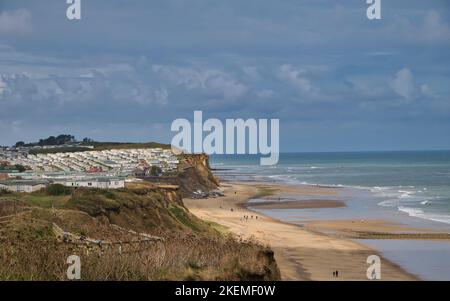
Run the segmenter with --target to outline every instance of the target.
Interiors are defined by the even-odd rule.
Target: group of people
[[[239,220],[244,221],[249,221],[247,220],[255,218],[257,221],[258,217],[256,214],[255,216],[253,215],[248,216],[250,215],[245,215]]]

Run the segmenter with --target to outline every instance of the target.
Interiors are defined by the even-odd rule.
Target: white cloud
[[[311,83],[309,79],[307,78],[306,77],[305,70],[300,69],[296,69],[290,65],[286,64],[283,64],[279,69],[279,77],[284,80],[288,82],[295,88],[301,92],[304,93],[308,93],[312,92],[313,88]]]
[[[155,90],[154,92],[155,100],[160,104],[164,105],[168,104],[168,100],[169,94],[166,88],[162,88],[158,90]]]
[[[0,79],[0,96],[3,94],[7,86],[5,82],[3,80],[1,76]]]
[[[440,43],[450,43],[450,29],[449,24],[442,20],[441,14],[437,11],[431,10],[424,14],[422,18],[414,22],[414,19],[399,15],[395,17],[392,23],[387,26],[387,30],[384,34],[388,36],[392,36],[397,38],[402,38],[409,42],[421,44]]]
[[[26,34],[32,32],[31,19],[31,14],[28,10],[20,9],[19,10],[9,11],[4,11],[0,12],[0,34],[8,35],[21,34]]]
[[[181,86],[188,90],[199,90],[205,93],[212,93],[214,94],[219,93],[223,98],[230,99],[238,98],[248,91],[248,87],[228,74],[222,71],[211,69],[200,69],[177,67],[169,66],[155,65],[152,70],[163,79],[171,83],[176,86]]]
[[[416,98],[435,99],[439,98],[439,94],[434,91],[427,83],[419,83],[415,80],[414,76],[411,71],[407,68],[403,68],[397,72],[391,82],[391,87],[393,91],[397,94],[401,96],[405,99],[410,100]]]
[[[244,72],[252,81],[257,81],[261,79],[261,75],[260,75],[257,67],[253,66],[246,66],[242,68]]]
[[[413,75],[412,75],[411,71],[407,68],[403,68],[397,72],[392,82],[392,89],[399,95],[407,99],[410,99],[414,97],[417,90]]]
[[[256,94],[259,98],[264,99],[270,98],[274,96],[274,94],[275,94],[273,90],[268,89],[264,89],[260,91],[255,92],[257,93]]]
[[[420,90],[423,95],[430,98],[436,98],[437,96],[435,92],[430,88],[428,84],[424,84],[420,86]]]
[[[422,27],[423,31],[422,37],[429,41],[443,41],[450,42],[450,29],[447,23],[443,22],[439,13],[435,11],[431,11],[426,14],[424,18]]]

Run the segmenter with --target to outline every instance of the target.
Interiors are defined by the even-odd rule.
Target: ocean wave
[[[345,185],[339,183],[330,184],[327,180],[325,184],[319,180],[313,180],[316,178],[309,176],[316,172],[315,169],[328,168],[314,165],[290,166],[282,166],[277,168],[267,169],[260,169],[254,166],[246,166],[240,165],[238,169],[233,171],[236,173],[242,172],[242,177],[247,177],[252,180],[257,181],[265,181],[293,185],[323,185],[347,189],[357,191],[364,191],[370,193],[371,196],[369,200],[380,206],[405,213],[412,217],[426,219],[438,222],[450,223],[450,216],[445,212],[438,211],[441,197],[436,196],[436,191],[420,185],[371,186],[355,185]],[[255,174],[249,173],[254,172]]]
[[[439,214],[427,212],[425,212],[421,209],[420,208],[416,208],[400,206],[398,210],[408,214],[409,216],[430,220],[445,223],[450,224],[450,216],[448,215]]]
[[[414,197],[414,193],[415,195],[416,191],[409,191],[399,190],[400,195],[398,197],[402,199],[406,198],[410,198]]]
[[[398,199],[402,200],[406,202],[419,202],[423,201],[425,197],[423,194],[424,190],[417,189],[413,186],[398,186],[394,187],[392,186],[380,187],[377,186],[369,188],[370,192],[374,193],[375,196],[381,198],[394,199]],[[405,187],[408,188],[410,189],[405,189]],[[383,204],[385,203],[381,202],[383,206]]]
[[[399,204],[399,200],[397,199],[388,199],[390,200],[385,200],[378,203],[379,206],[388,207],[397,207]]]

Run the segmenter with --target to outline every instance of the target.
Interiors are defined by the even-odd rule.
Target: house
[[[135,168],[133,171],[133,175],[136,177],[145,177],[146,175],[146,170],[142,168]]]
[[[60,184],[69,187],[83,187],[89,188],[112,189],[117,189],[125,187],[125,182],[123,179],[115,178],[108,178],[93,178],[71,179],[59,179],[54,181],[55,184]]]
[[[101,167],[93,166],[89,168],[87,172],[90,173],[98,173],[103,171]]]
[[[9,191],[16,192],[24,192],[29,193],[40,190],[47,187],[49,183],[48,181],[26,180],[7,180],[5,181],[0,181],[0,189],[5,189]]]
[[[0,181],[2,181],[8,179],[9,177],[8,172],[10,171],[0,171]]]

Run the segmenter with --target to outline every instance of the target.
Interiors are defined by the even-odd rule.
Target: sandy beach
[[[344,206],[341,202],[335,199],[339,188],[319,186],[305,186],[297,187],[269,184],[223,183],[222,187],[226,196],[216,198],[204,199],[184,199],[185,204],[193,214],[205,220],[212,221],[225,226],[227,230],[243,238],[252,238],[265,245],[269,245],[275,252],[275,257],[279,266],[283,280],[367,280],[366,273],[368,266],[366,262],[368,255],[380,255],[377,251],[338,234],[349,230],[371,232],[379,231],[393,233],[417,230],[408,228],[386,221],[324,221],[302,226],[285,223],[263,215],[249,209],[247,201],[252,198],[267,197],[270,203],[269,207],[277,209],[277,201],[281,202],[280,208],[288,208],[286,203],[282,199],[281,195],[298,194],[308,197],[321,199],[306,200],[302,206],[302,201],[291,204],[297,208],[324,208],[328,206]],[[382,261],[382,280],[420,280],[415,276],[410,274],[397,265],[385,259],[380,256]],[[327,235],[325,230],[335,231],[338,235]],[[339,271],[339,277],[333,277],[333,271]]]

